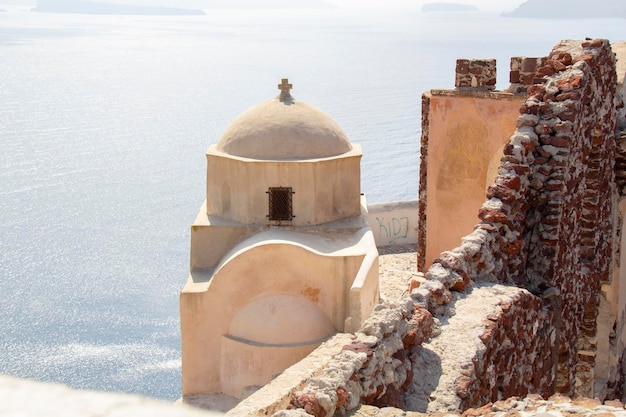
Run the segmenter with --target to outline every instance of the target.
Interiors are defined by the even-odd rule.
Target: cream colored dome
[[[249,109],[237,117],[227,128],[216,145],[216,150],[235,156],[266,160],[285,160],[322,158],[340,155],[352,150],[352,146],[341,127],[328,115],[315,107],[294,99],[288,94],[283,93],[274,99],[259,104]]]

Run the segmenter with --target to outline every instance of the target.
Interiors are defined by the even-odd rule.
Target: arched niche
[[[291,346],[302,344],[310,344],[321,341],[334,334],[336,330],[333,324],[325,313],[315,304],[305,297],[289,294],[271,294],[252,301],[237,312],[230,323],[228,333],[228,337],[253,344],[262,345]]]
[[[287,294],[273,294],[256,299],[239,310],[235,315],[229,326],[228,334],[222,337],[222,345],[220,363],[220,369],[223,392],[236,397],[245,397],[269,382],[288,367],[302,359],[337,331],[325,313],[315,304],[304,297]]]
[[[243,399],[263,381],[268,382],[274,376],[306,356],[330,335],[344,330],[347,321],[354,320],[350,313],[361,308],[359,303],[352,308],[350,302],[351,288],[363,265],[364,254],[338,255],[326,239],[304,234],[275,230],[250,237],[235,247],[209,276],[202,277],[202,272],[191,272],[199,276],[192,278],[181,299],[181,325],[183,337],[183,387],[185,395],[206,392],[221,392]],[[265,333],[245,324],[252,316],[271,318],[273,310],[275,323],[262,323],[255,319],[259,328],[270,327]],[[311,249],[318,246],[328,252]],[[247,370],[257,368],[253,374]],[[288,326],[291,334],[284,331]],[[304,312],[296,312],[301,307]]]

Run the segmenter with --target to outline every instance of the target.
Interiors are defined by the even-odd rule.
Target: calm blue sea
[[[362,187],[370,203],[417,198],[421,93],[430,88],[453,88],[456,58],[497,58],[500,67],[499,88],[507,87],[510,55],[544,56],[561,38],[606,37],[615,40],[625,39],[624,20],[549,21],[508,19],[478,14],[422,14],[415,12],[358,12],[342,10],[290,11],[212,11],[205,17],[142,17],[39,14],[0,4],[8,12],[0,12],[0,373],[68,384],[77,388],[131,392],[172,400],[180,396],[180,365],[178,295],[188,274],[189,227],[204,197],[205,152],[234,117],[252,105],[278,95],[277,84],[285,76],[293,83],[293,96],[323,109],[337,120],[353,142],[363,145]]]

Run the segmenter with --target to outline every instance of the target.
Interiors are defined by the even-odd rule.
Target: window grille
[[[267,217],[272,221],[291,221],[295,217],[293,214],[292,195],[294,194],[291,187],[270,187],[267,193],[269,197],[269,213]]]

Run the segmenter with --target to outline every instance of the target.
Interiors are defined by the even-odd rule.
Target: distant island
[[[60,13],[73,13],[86,14],[109,15],[205,15],[205,11],[198,9],[191,9],[164,7],[142,6],[128,5],[78,0],[38,0],[37,6],[31,10],[37,12]]]
[[[477,6],[455,3],[425,3],[421,8],[421,12],[457,12],[474,11],[478,11]]]
[[[591,3],[581,0],[527,0],[513,11],[508,13],[503,13],[503,16],[510,17],[535,18],[626,18],[626,3],[622,0],[595,0]]]

